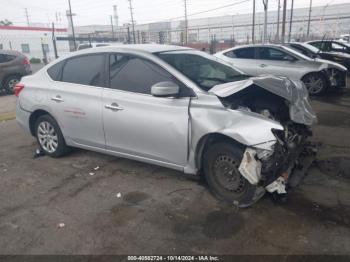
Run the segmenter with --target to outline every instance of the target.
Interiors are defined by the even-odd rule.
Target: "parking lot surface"
[[[290,193],[287,203],[276,203],[268,194],[251,208],[238,209],[217,200],[211,195],[203,181],[172,170],[142,163],[77,149],[67,157],[56,159],[46,157],[32,158],[37,147],[35,139],[24,133],[14,120],[0,121],[0,254],[191,254],[350,254],[350,91],[343,94],[334,94],[313,100],[313,105],[319,117],[319,123],[314,129],[314,141],[320,144],[317,160],[310,170],[302,185]],[[0,97],[1,106],[4,97]]]

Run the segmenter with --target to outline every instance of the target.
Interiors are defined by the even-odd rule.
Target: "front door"
[[[160,165],[166,163],[174,166],[180,168],[186,164],[187,160],[189,117],[188,118],[189,97],[169,98],[155,97],[151,95],[151,86],[159,82],[168,81],[176,81],[169,73],[152,62],[135,56],[116,54],[111,54],[109,63],[110,81],[110,88],[104,88],[102,97],[103,111],[103,119],[106,141],[106,148],[125,156],[141,160],[150,160],[155,161]]]
[[[300,63],[298,59],[279,49],[271,47],[259,47],[257,60],[257,69],[258,75],[270,74],[278,76],[283,76],[288,77],[294,80],[299,80],[300,76],[300,70],[304,67],[304,63]]]

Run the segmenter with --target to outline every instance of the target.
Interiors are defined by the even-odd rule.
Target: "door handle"
[[[116,103],[113,103],[109,105],[105,105],[105,108],[108,109],[112,110],[113,111],[119,111],[124,109],[122,107],[118,107],[120,106]]]
[[[260,67],[267,67],[267,65],[265,64],[260,64]]]
[[[54,97],[51,97],[51,101],[52,100],[56,102],[64,102],[64,100],[60,97],[62,96],[58,95]]]

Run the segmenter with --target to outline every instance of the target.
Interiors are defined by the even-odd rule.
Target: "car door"
[[[101,104],[102,88],[105,84],[105,80],[104,71],[106,55],[102,54],[91,54],[72,57],[57,64],[48,70],[48,74],[58,81],[52,81],[48,93],[48,98],[50,107],[55,118],[58,122],[66,139],[75,144],[95,147],[104,148],[105,143],[102,120],[102,108]]]
[[[149,60],[131,55],[114,53],[110,54],[109,70],[110,88],[105,88],[102,95],[103,105],[103,119],[106,141],[106,148],[120,155],[135,159],[155,162],[160,165],[169,166],[180,169],[184,166],[187,161],[189,119],[188,112],[190,97],[186,96],[181,96],[177,98],[167,97],[156,97],[151,95],[151,86],[157,83],[167,81],[171,81],[181,86],[177,80],[164,69]]]
[[[272,47],[258,47],[258,57],[257,61],[258,65],[257,67],[257,71],[259,75],[268,74],[279,76],[286,76],[292,79],[300,79],[300,69],[304,67],[300,61],[283,50]]]
[[[255,59],[256,57],[256,48],[254,47],[242,47],[244,48],[240,48],[232,50],[226,53],[224,53],[224,56],[229,57],[228,61],[231,61],[233,65],[250,75],[255,76],[257,75],[257,63]]]

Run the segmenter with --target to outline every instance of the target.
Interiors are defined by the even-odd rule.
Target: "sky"
[[[0,0],[0,20],[8,19],[15,25],[26,25],[26,18],[25,9],[27,9],[30,23],[43,23],[48,24],[55,22],[57,27],[67,27],[67,20],[65,13],[68,8],[68,0]],[[71,0],[72,12],[77,15],[73,17],[75,26],[98,24],[110,24],[110,16],[113,15],[113,4],[118,6],[119,25],[130,22],[129,0]],[[137,24],[142,24],[151,22],[181,20],[184,14],[184,0],[131,0],[134,14],[134,19]],[[210,17],[224,15],[233,15],[238,14],[251,13],[253,0],[187,0],[187,11],[189,19],[196,18]],[[324,6],[350,2],[350,0],[313,0],[313,6]],[[294,8],[309,7],[309,0],[294,0]],[[278,0],[269,0],[269,10],[276,10],[278,5]],[[257,12],[263,10],[263,0],[256,0],[256,8]],[[219,8],[230,4],[236,4],[225,8]],[[290,8],[291,0],[287,0],[287,4]],[[211,9],[216,9],[216,10],[205,12]],[[282,5],[283,0],[280,0]]]

